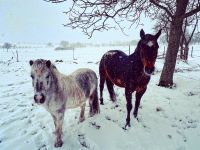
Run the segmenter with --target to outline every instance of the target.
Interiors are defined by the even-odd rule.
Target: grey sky
[[[66,40],[72,42],[80,41],[81,42],[96,42],[94,43],[102,42],[106,42],[118,40],[121,41],[125,41],[139,38],[139,32],[142,27],[146,31],[144,32],[152,33],[152,23],[147,18],[143,18],[141,23],[145,24],[136,28],[134,26],[130,29],[127,29],[126,34],[127,32],[128,36],[123,35],[123,34],[120,30],[114,31],[115,30],[95,33],[91,39],[88,39],[88,37],[82,33],[80,29],[71,30],[71,28],[63,27],[62,23],[65,24],[67,17],[61,12],[66,11],[67,7],[67,3],[54,4],[45,2],[42,0],[0,0],[0,43],[5,42],[16,42],[14,43],[21,42],[35,43],[44,42],[59,42],[62,40]]]

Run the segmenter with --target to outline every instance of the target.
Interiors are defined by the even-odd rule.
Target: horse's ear
[[[145,33],[143,29],[141,29],[140,34],[141,39],[144,39],[145,37]]]
[[[46,61],[46,65],[49,69],[51,65],[51,61],[49,60]]]
[[[162,29],[161,28],[155,36],[156,39],[158,39],[161,34]]]
[[[32,66],[34,62],[32,61],[34,60],[30,60],[29,62],[30,66]]]

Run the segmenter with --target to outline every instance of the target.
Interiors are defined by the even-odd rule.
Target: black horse
[[[115,94],[113,87],[114,84],[120,87],[125,88],[125,94],[127,102],[127,115],[125,129],[128,125],[130,128],[130,114],[132,107],[132,93],[136,90],[136,98],[134,111],[133,113],[135,118],[137,118],[138,110],[140,103],[141,98],[147,89],[147,85],[150,79],[150,77],[156,67],[154,67],[157,56],[159,46],[157,40],[161,33],[161,29],[156,35],[146,34],[141,28],[140,35],[141,39],[140,39],[134,53],[128,56],[123,52],[119,50],[111,50],[104,54],[100,62],[99,70],[100,76],[100,101],[103,105],[103,94],[104,82],[106,81],[108,92],[109,90],[110,97],[113,102],[117,100]]]

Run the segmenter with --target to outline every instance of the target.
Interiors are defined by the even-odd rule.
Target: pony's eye
[[[31,78],[34,79],[34,77],[35,76],[31,75]]]

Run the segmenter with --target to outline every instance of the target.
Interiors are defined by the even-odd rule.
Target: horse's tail
[[[98,95],[97,86],[94,91],[90,97],[90,103],[89,101],[90,105],[90,116],[92,116],[96,114],[100,113],[100,110],[98,98]]]

